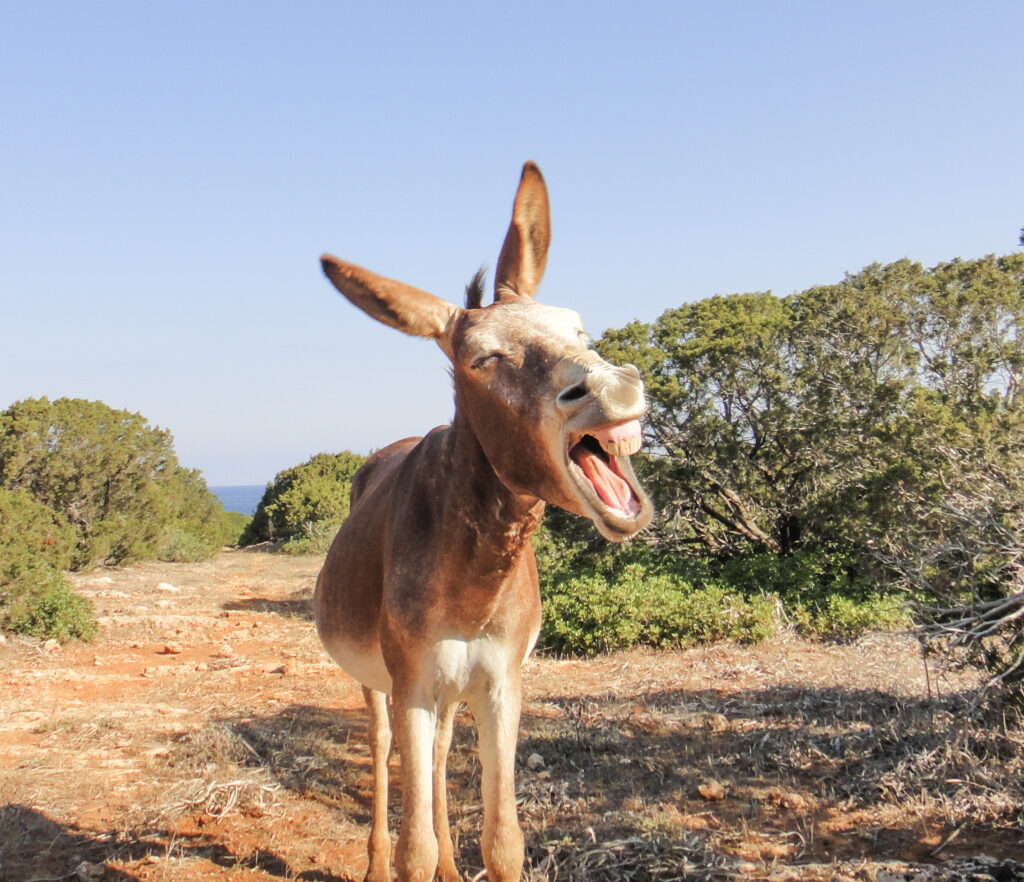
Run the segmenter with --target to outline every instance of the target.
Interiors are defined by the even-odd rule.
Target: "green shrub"
[[[0,490],[0,626],[14,632],[65,640],[71,637],[90,639],[95,633],[91,604],[72,591],[61,571],[68,566],[75,541],[74,531],[44,505],[35,501],[27,490]]]
[[[229,511],[224,511],[223,515],[220,520],[221,526],[219,537],[221,546],[236,546],[241,544],[241,538],[252,520],[252,516],[237,512]]]
[[[37,570],[24,573],[15,581],[3,587],[7,591],[5,628],[14,632],[42,638],[51,638],[63,641],[73,638],[91,640],[97,631],[92,604],[89,600],[75,593],[62,573],[45,566]]]
[[[723,640],[759,642],[777,631],[777,600],[767,595],[745,596],[729,592],[719,585],[696,587],[672,574],[652,572],[641,564],[628,564],[615,574],[604,574],[594,571],[562,581],[546,584],[543,590],[544,620],[540,646],[560,652],[586,655],[634,646],[673,647]]]
[[[161,505],[164,511],[163,526],[157,539],[155,556],[165,561],[192,562],[207,559],[221,549],[229,535],[227,515],[218,497],[210,491],[198,471],[185,469],[179,466],[175,471],[175,481],[167,482],[161,489]],[[237,532],[233,538],[237,540]]]
[[[889,595],[877,595],[855,599],[834,593],[815,603],[797,603],[788,608],[788,612],[799,631],[805,635],[836,640],[852,639],[869,630],[893,631],[910,628],[912,623],[907,602],[900,597]]]
[[[545,616],[540,645],[561,652],[588,654],[637,645],[670,647],[724,639],[754,642],[773,636],[782,621],[789,621],[801,634],[818,639],[849,640],[868,630],[897,630],[911,625],[906,601],[880,592],[875,584],[860,576],[856,564],[842,553],[804,550],[786,556],[753,552],[718,560],[699,553],[665,554],[639,542],[613,545],[587,534],[588,523],[557,512],[548,514],[534,538]]]
[[[303,533],[288,540],[281,548],[281,552],[288,554],[322,554],[328,550],[342,522],[331,521],[308,523],[303,525]]]
[[[304,463],[280,472],[267,487],[252,519],[241,536],[240,544],[249,545],[267,541],[285,541],[283,550],[300,553],[325,551],[335,533],[348,514],[352,478],[365,460],[363,456],[345,451],[337,454],[319,453]]]

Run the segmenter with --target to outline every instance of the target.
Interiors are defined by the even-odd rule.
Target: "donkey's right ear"
[[[534,297],[544,272],[551,235],[549,203],[544,179],[537,165],[531,161],[524,165],[513,208],[513,216],[501,250],[495,276],[495,299],[499,301],[517,296]]]
[[[330,255],[322,255],[321,260],[323,271],[338,290],[351,302],[376,320],[407,334],[435,339],[446,349],[445,333],[452,316],[461,311],[459,307],[418,288],[376,274],[361,267],[340,260]]]

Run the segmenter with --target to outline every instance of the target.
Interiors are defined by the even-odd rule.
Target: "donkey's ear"
[[[531,161],[525,164],[514,203],[512,220],[501,250],[495,277],[495,300],[499,301],[514,295],[533,297],[540,282],[545,268],[550,240],[550,219],[547,189],[542,175],[536,164]]]
[[[358,266],[340,260],[330,255],[322,255],[321,262],[324,272],[337,289],[350,301],[376,320],[410,335],[432,338],[441,342],[449,320],[460,308],[421,289],[378,275]]]

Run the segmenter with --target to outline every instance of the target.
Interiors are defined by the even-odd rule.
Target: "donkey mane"
[[[481,308],[484,294],[484,283],[486,272],[485,267],[480,267],[466,286],[465,301],[467,309],[476,309]]]

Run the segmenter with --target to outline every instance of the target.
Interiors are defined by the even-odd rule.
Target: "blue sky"
[[[262,483],[322,449],[367,451],[450,419],[451,389],[437,347],[376,325],[336,295],[318,270],[323,250],[457,301],[475,268],[496,262],[522,161],[532,157],[544,170],[552,200],[553,244],[541,299],[580,310],[592,334],[716,293],[770,289],[779,295],[837,280],[869,263],[909,257],[924,263],[1015,251],[1024,216],[1024,4],[1017,2],[448,3],[260,2],[0,2],[0,408],[25,397],[83,397],[138,412],[174,434],[179,458],[214,484]]]

